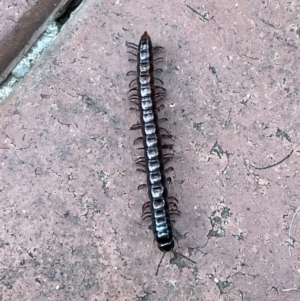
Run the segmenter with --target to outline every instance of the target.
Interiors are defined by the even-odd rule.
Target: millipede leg
[[[151,213],[144,213],[146,214],[142,214],[142,219],[144,220],[148,218],[151,218]]]
[[[161,130],[167,133],[167,135],[171,135],[170,132],[165,129],[166,128],[160,127],[160,131]]]
[[[169,207],[173,206],[172,207],[170,210],[174,209],[178,210],[178,205],[172,202],[169,202]]]
[[[172,135],[161,134],[161,138],[164,139],[169,139],[174,140],[174,136]]]
[[[136,87],[131,88],[128,92],[128,94],[132,92],[133,91],[138,91],[138,88]]]
[[[142,142],[143,141],[143,137],[139,137],[135,139],[133,143],[134,145],[139,142]]]
[[[142,190],[141,189],[147,188],[147,184],[141,184],[138,186],[138,190]]]
[[[133,95],[133,96],[128,99],[129,101],[130,102],[131,102],[137,105],[138,106],[139,105],[138,101],[138,97]]]
[[[138,50],[138,45],[134,43],[130,42],[126,42],[125,44],[128,48],[132,48],[136,50]]]
[[[156,108],[158,112],[165,108],[165,106],[166,105],[162,104],[160,105]]]
[[[132,83],[137,81],[137,79],[135,78],[132,80],[131,81],[129,84],[129,88],[130,87]]]
[[[145,158],[144,157],[140,157],[136,159],[135,162],[136,163],[138,164],[141,163],[145,164]]]
[[[137,102],[133,100],[129,100],[129,102],[134,104],[134,105],[138,106],[138,103]]]
[[[164,154],[163,157],[164,161],[165,159],[167,163],[168,159],[169,160],[173,159],[174,155],[172,154]]]
[[[172,144],[163,144],[162,147],[163,149],[167,149],[172,150],[174,145]]]
[[[146,210],[145,209],[150,207],[150,201],[148,201],[144,203],[142,207],[142,211]]]
[[[166,94],[165,92],[156,92],[155,94],[155,98],[157,101],[160,97],[165,98]]]
[[[131,76],[132,75],[137,76],[137,71],[130,71],[126,73],[126,76]]]
[[[160,89],[164,91],[165,93],[166,89],[164,87],[160,86],[154,86],[155,89]]]
[[[178,204],[179,203],[178,199],[172,196],[170,196],[169,195],[168,200],[171,200],[168,202],[172,202]]]
[[[163,61],[163,58],[161,57],[157,58],[152,61],[155,62]]]
[[[168,119],[166,118],[162,118],[158,120],[159,123],[168,121]]]
[[[164,95],[164,97],[160,97],[155,99],[156,103],[156,105],[160,105],[160,103],[164,101],[165,97]]]
[[[132,130],[138,130],[142,128],[142,125],[139,123],[138,123],[134,125],[129,129]]]
[[[155,97],[166,96],[166,90],[162,91],[157,92],[156,90]]]
[[[158,78],[153,78],[157,81],[159,81],[163,86],[163,81],[162,80]]]
[[[163,161],[164,164],[170,161],[172,158],[164,158]]]
[[[131,100],[135,100],[139,101],[139,98],[137,94],[134,93],[130,95],[128,99]]]
[[[154,54],[160,50],[165,48],[161,46],[156,46],[154,47],[153,48],[152,54],[153,53]]]
[[[137,53],[131,52],[132,51],[127,51],[127,53],[132,54],[132,55],[137,56]]]
[[[132,106],[129,110],[133,111],[137,111],[138,113],[139,109],[140,108],[133,107]]]
[[[165,173],[167,173],[174,170],[174,168],[173,167],[169,167],[165,169]],[[169,198],[170,198],[170,197],[169,196]]]
[[[178,210],[176,209],[171,209],[170,211],[170,215],[176,215],[180,216],[181,214],[182,213]]]

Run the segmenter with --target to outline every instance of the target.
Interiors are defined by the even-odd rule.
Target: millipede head
[[[141,38],[141,41],[145,42],[148,38],[150,39],[149,35],[148,35],[147,31],[145,31]]]

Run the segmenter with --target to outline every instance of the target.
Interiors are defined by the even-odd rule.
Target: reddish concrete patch
[[[299,67],[299,6],[296,2],[272,3],[250,1],[239,4],[211,0],[205,7],[189,4],[194,10],[181,3],[118,2],[113,5],[91,0],[72,18],[58,38],[20,86],[1,109],[1,211],[0,278],[2,299],[35,300],[249,300],[299,300],[299,240],[300,216],[295,217],[290,239],[288,235],[291,221],[299,205]],[[140,219],[141,207],[148,197],[135,189],[144,179],[144,175],[136,173],[133,161],[137,152],[131,144],[138,134],[128,130],[138,117],[129,111],[130,106],[126,101],[129,80],[124,74],[134,68],[127,60],[125,41],[137,42],[146,29],[154,42],[167,48],[163,79],[168,92],[163,115],[169,119],[165,126],[176,137],[173,180],[170,193],[179,199],[182,214],[175,225],[179,243],[177,250],[197,261],[196,265],[168,254],[162,264],[158,278],[154,275],[161,253],[153,243],[152,233]],[[292,152],[291,157],[275,165]]]
[[[10,0],[5,0],[0,2],[0,83],[4,80],[11,71],[45,28],[46,24],[45,22],[48,18],[53,19],[56,14],[69,0],[50,0],[44,1],[40,0],[24,1],[14,2]]]

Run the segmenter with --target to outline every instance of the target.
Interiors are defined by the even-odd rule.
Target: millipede
[[[160,126],[161,123],[168,120],[166,118],[158,119],[158,113],[164,106],[162,102],[166,95],[166,90],[163,86],[163,81],[155,76],[158,73],[162,72],[162,69],[154,67],[155,63],[162,60],[163,57],[153,58],[164,47],[158,46],[153,47],[150,37],[146,31],[142,36],[138,45],[130,42],[126,42],[128,52],[134,56],[134,59],[128,59],[137,63],[137,71],[128,71],[127,76],[134,76],[134,78],[129,84],[128,98],[131,104],[133,104],[132,110],[140,111],[140,121],[129,129],[134,130],[141,130],[142,136],[134,140],[134,145],[139,142],[143,142],[144,155],[135,160],[140,167],[138,170],[146,172],[147,184],[138,186],[138,190],[147,186],[148,191],[149,201],[146,201],[142,207],[142,219],[151,218],[151,227],[159,249],[164,253],[157,268],[156,275],[158,274],[159,267],[166,253],[171,251],[174,252],[174,238],[171,215],[180,215],[178,208],[178,200],[174,197],[168,196],[168,184],[172,180],[166,177],[165,173],[174,169],[171,167],[165,169],[165,163],[173,158],[173,153],[163,153],[164,149],[172,149],[172,145],[162,141],[173,139],[173,136],[164,128]],[[176,252],[178,254],[194,263],[195,262],[181,254]]]

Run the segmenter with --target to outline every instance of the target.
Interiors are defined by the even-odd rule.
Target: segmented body
[[[138,88],[140,115],[140,121],[142,125],[142,129],[144,149],[145,164],[147,176],[148,193],[150,200],[150,206],[152,222],[152,229],[156,240],[160,249],[164,251],[170,251],[174,246],[168,199],[168,193],[166,179],[164,169],[164,162],[162,148],[162,143],[158,121],[155,96],[153,54],[152,44],[149,36],[146,31],[140,40],[138,52],[138,63],[137,67],[138,75]]]
[[[164,84],[161,80],[155,77],[154,74],[163,70],[154,67],[154,63],[162,58],[153,58],[154,53],[161,48],[160,46],[152,47],[152,41],[146,31],[141,38],[139,45],[132,43],[126,42],[127,47],[135,51],[127,51],[137,57],[133,59],[128,60],[137,62],[137,70],[128,72],[127,75],[134,75],[135,77],[129,84],[136,83],[136,86],[129,89],[129,101],[136,106],[130,109],[138,110],[140,114],[140,123],[133,125],[130,130],[136,130],[141,129],[142,133],[142,137],[137,138],[134,143],[139,141],[143,141],[144,156],[137,159],[136,163],[142,166],[147,176],[147,185],[139,185],[139,189],[146,186],[148,189],[149,201],[144,203],[142,217],[144,219],[151,217],[152,223],[151,227],[156,241],[160,250],[164,253],[157,267],[156,275],[158,275],[160,265],[166,253],[170,251],[194,263],[197,263],[180,253],[174,251],[174,240],[170,215],[180,215],[177,204],[177,199],[173,197],[168,197],[167,183],[171,179],[166,177],[164,173],[174,169],[170,167],[165,170],[164,163],[173,157],[173,153],[163,153],[163,149],[172,149],[172,144],[163,144],[162,139],[173,139],[174,137],[165,129],[159,126],[159,123],[167,120],[166,118],[158,119],[157,111],[165,105],[159,103],[164,99],[165,93],[165,89],[160,85],[155,84],[158,82]],[[162,130],[165,133],[161,134]]]
[[[146,31],[141,38],[139,45],[128,43],[127,46],[137,50],[137,87],[131,89],[130,92],[135,91],[131,98],[138,104],[140,115],[140,124],[136,125],[135,128],[141,128],[142,132],[142,137],[144,149],[144,158],[142,161],[146,172],[148,193],[150,201],[146,202],[143,207],[143,217],[151,216],[153,234],[160,250],[165,252],[172,251],[174,244],[168,197],[167,183],[165,175],[164,162],[166,158],[163,154],[162,136],[157,113],[157,98],[160,98],[163,93],[157,92],[165,89],[155,85],[153,54],[159,47],[152,48],[151,39]],[[171,211],[178,212],[177,207]],[[146,212],[150,209],[150,213]]]

